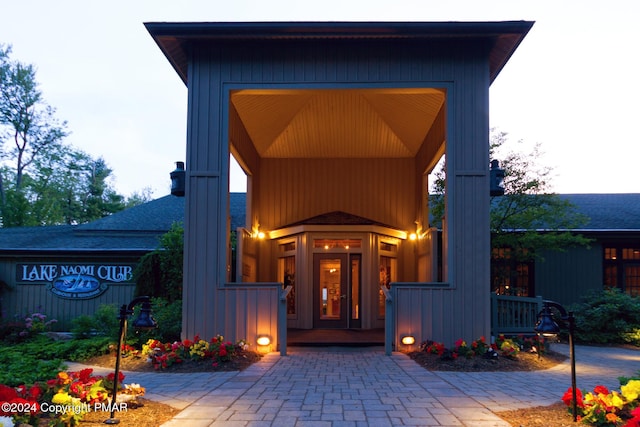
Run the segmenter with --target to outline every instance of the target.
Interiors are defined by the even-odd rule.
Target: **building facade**
[[[302,328],[385,328],[394,346],[404,334],[451,343],[458,338],[471,340],[490,333],[489,275],[489,87],[531,27],[532,22],[515,22],[279,23],[146,23],[147,29],[188,88],[189,104],[186,155],[183,335],[212,335],[223,331],[231,338],[255,339],[266,335],[276,349],[286,326]],[[238,237],[238,260],[233,264],[229,248],[229,156],[233,155],[248,176],[246,225]],[[436,245],[429,227],[428,174],[444,153],[447,159],[446,211],[441,246]],[[286,310],[286,324],[277,315]],[[235,268],[238,281],[230,281]]]

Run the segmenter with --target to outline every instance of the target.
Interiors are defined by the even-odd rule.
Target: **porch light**
[[[267,336],[259,336],[257,339],[257,344],[260,346],[266,346],[270,345],[271,341],[269,337]]]
[[[401,338],[401,341],[403,345],[407,345],[407,346],[415,344],[415,337],[411,335],[406,335]]]
[[[570,358],[571,372],[572,402],[572,409],[573,421],[577,423],[577,396],[576,383],[575,360],[574,332],[575,328],[575,319],[572,311],[567,312],[563,306],[556,302],[545,300],[543,302],[543,309],[539,315],[538,321],[535,326],[534,331],[544,337],[555,337],[560,331],[560,326],[552,319],[550,308],[554,308],[559,311],[563,322],[567,323],[569,335]]]
[[[409,234],[409,238],[412,242],[413,241],[417,239],[417,233],[413,232],[415,233],[411,233]]]
[[[490,196],[500,196],[504,195],[504,187],[503,182],[505,174],[505,171],[499,167],[499,160],[492,160],[490,163]]]
[[[119,329],[119,335],[117,347],[117,352],[115,368],[114,382],[112,395],[110,419],[105,420],[104,424],[118,424],[119,420],[114,415],[117,399],[118,382],[120,365],[123,342],[125,338],[127,329],[127,321],[129,316],[133,314],[133,308],[137,305],[142,303],[140,313],[137,319],[133,321],[134,328],[140,330],[149,330],[157,327],[157,322],[152,318],[150,299],[147,295],[135,298],[127,305],[121,306],[118,318],[120,322]]]
[[[170,173],[171,183],[171,194],[175,196],[182,197],[185,193],[185,163],[179,160],[176,164],[176,169]]]

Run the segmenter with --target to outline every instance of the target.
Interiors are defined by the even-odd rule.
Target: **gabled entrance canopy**
[[[278,89],[249,89],[234,91],[231,101],[246,129],[259,156],[265,158],[389,158],[414,157],[419,150],[445,101],[445,90],[429,88],[398,88],[389,89],[344,90]],[[425,42],[436,39],[457,40],[484,40],[489,53],[490,81],[494,80],[531,27],[531,23],[523,21],[501,22],[340,22],[330,23],[308,22],[290,23],[256,22],[146,23],[146,27],[185,83],[189,85],[188,60],[193,44],[237,44],[273,42],[314,41],[333,42],[343,40],[372,42],[393,40]],[[433,152],[441,151],[438,146]]]
[[[146,27],[189,89],[185,222],[185,266],[183,335],[224,333],[233,338],[253,340],[265,328],[275,338],[273,311],[283,286],[273,285],[267,297],[265,283],[287,283],[285,271],[291,266],[296,268],[297,283],[309,284],[317,266],[325,265],[330,272],[344,254],[344,273],[359,265],[363,285],[361,299],[352,313],[372,315],[371,322],[390,319],[384,313],[384,298],[378,307],[378,279],[385,270],[386,286],[396,311],[388,329],[395,335],[410,332],[420,340],[429,339],[451,343],[456,339],[474,340],[489,333],[489,227],[488,89],[533,24],[525,21],[499,22],[333,22],[147,23]],[[228,177],[230,152],[248,174],[247,228],[242,276],[254,281],[255,289],[229,283]],[[253,240],[254,231],[273,231],[335,210],[387,225],[399,235],[354,234],[280,236],[266,241]],[[445,152],[447,175],[445,226],[442,235],[441,273],[434,283],[435,249],[427,243],[429,210],[427,174]],[[362,241],[361,253],[321,254],[312,239],[355,239]],[[302,264],[296,247],[318,251]],[[297,291],[298,298],[318,311],[316,303]],[[338,287],[327,286],[325,295],[339,298]],[[330,306],[319,317],[338,313]],[[424,238],[411,241],[405,237],[411,233]],[[322,299],[326,288],[317,285]]]

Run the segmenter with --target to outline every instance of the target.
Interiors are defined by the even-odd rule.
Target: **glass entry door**
[[[334,328],[338,329],[359,328],[361,315],[360,310],[360,264],[361,256],[357,254],[314,254],[314,281],[313,286],[314,328]]]

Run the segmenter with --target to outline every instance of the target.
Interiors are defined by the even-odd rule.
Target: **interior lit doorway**
[[[340,329],[360,328],[362,315],[361,286],[361,269],[362,259],[360,254],[331,253],[315,254],[313,261],[313,328]]]

